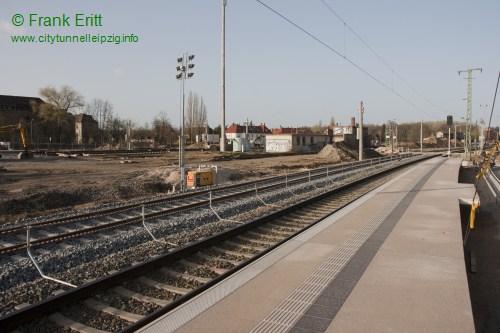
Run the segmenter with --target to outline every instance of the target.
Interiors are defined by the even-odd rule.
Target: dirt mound
[[[186,149],[208,149],[211,147],[205,142],[198,142],[200,143],[196,143],[186,146]]]
[[[357,150],[353,149],[344,143],[342,142],[337,142],[326,146],[318,153],[318,157],[331,159],[335,162],[341,162],[354,161],[359,159],[359,154]],[[376,158],[382,156],[381,154],[372,148],[368,148],[363,150],[364,154],[364,158]]]
[[[345,144],[341,143],[334,143],[325,146],[317,155],[318,157],[331,159],[335,162],[352,161],[357,159],[357,154],[347,148]]]
[[[381,154],[376,150],[372,148],[368,148],[363,150],[364,154],[364,158],[376,158],[384,156]]]
[[[180,181],[180,172],[179,167],[175,166],[163,166],[156,168],[152,169],[143,174],[137,178],[141,180],[148,179],[162,179],[169,183],[174,183]]]

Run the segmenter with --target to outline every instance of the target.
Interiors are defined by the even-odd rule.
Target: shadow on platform
[[[478,182],[477,190],[480,200],[480,206],[475,221],[475,228],[471,230],[464,248],[464,254],[473,313],[476,332],[481,333],[500,332],[500,209],[495,203],[492,195],[483,179]],[[475,179],[478,169],[474,168],[460,168],[459,183],[475,183]],[[462,229],[464,235],[469,222],[470,206],[461,205]]]

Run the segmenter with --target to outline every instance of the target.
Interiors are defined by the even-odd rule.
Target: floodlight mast
[[[187,70],[194,68],[194,64],[190,63],[194,58],[194,55],[189,55],[186,51],[182,57],[177,58],[177,62],[181,64],[176,67],[177,72],[179,73],[175,76],[177,80],[181,80],[181,97],[180,126],[179,149],[179,157],[180,179],[180,187],[181,191],[186,190],[185,173],[185,164],[184,149],[185,143],[184,130],[185,96],[184,90],[185,86],[185,79],[193,77],[194,73],[190,72],[188,74]]]
[[[471,151],[471,138],[472,116],[472,71],[478,70],[482,72],[482,68],[473,68],[471,69],[463,70],[459,70],[458,73],[459,74],[467,72],[467,100],[466,121],[465,142],[464,149],[465,147],[464,157],[462,163],[463,166],[469,166],[472,164]]]

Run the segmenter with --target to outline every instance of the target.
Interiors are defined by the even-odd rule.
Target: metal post
[[[31,252],[31,248],[30,237],[31,239],[30,232],[30,225],[28,225],[27,228],[27,233],[26,237],[27,241],[26,248],[27,246],[27,254],[39,273],[42,277],[42,278],[56,282],[60,284],[68,286],[74,288],[78,287],[77,286],[65,281],[60,280],[56,278],[51,277],[45,274],[44,273],[41,268],[37,263],[34,257]]]
[[[421,119],[420,136],[420,152],[423,152],[423,118]]]
[[[187,73],[187,71],[193,68],[195,64],[189,63],[194,59],[194,55],[190,55],[186,52],[176,61],[181,64],[177,68],[178,73],[176,76],[177,79],[182,81],[181,84],[181,106],[180,127],[179,150],[179,164],[181,176],[180,185],[181,190],[184,190],[186,186],[185,181],[185,165],[184,150],[185,146],[184,139],[184,134],[185,102],[185,79],[190,78],[195,74],[191,73],[193,72]]]
[[[448,126],[448,149],[447,154],[449,158],[451,154],[450,145],[451,141],[450,143],[451,137],[451,126]]]
[[[456,148],[457,138],[456,133],[456,129],[457,125],[455,123],[454,128],[454,148]]]
[[[458,71],[459,76],[463,72],[467,72],[468,75],[467,80],[467,104],[466,119],[465,142],[465,149],[464,158],[462,164],[464,166],[469,166],[472,164],[471,151],[471,143],[472,111],[472,71],[476,70],[480,70],[482,72],[482,68],[475,68],[473,69],[462,70]]]
[[[180,147],[179,151],[180,157],[180,188],[183,192],[185,188],[185,171],[184,148],[184,130],[185,108],[185,75],[183,75],[182,84],[182,89],[181,112],[181,121],[180,119],[181,127],[180,141],[179,143]],[[187,52],[184,56],[183,64],[186,62]]]
[[[393,124],[395,124],[391,121],[388,122],[388,123],[390,126],[389,136],[391,149],[390,154],[392,157],[394,146],[394,141]]]
[[[396,150],[398,150],[398,140],[397,142],[398,138],[397,140],[398,134],[398,126],[396,123],[395,128],[395,135],[396,133],[394,140],[395,138],[395,142]]]
[[[227,4],[227,0],[222,0],[222,32],[221,55],[221,82],[222,80],[221,87],[221,129],[220,148],[220,152],[225,152],[225,7]]]
[[[360,123],[359,124],[359,161],[362,161],[363,159],[363,116],[364,110],[363,103],[364,102],[360,101],[359,106]]]

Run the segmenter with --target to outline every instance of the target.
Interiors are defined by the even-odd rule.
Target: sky
[[[500,0],[378,0],[227,0],[225,11],[225,95],[226,125],[251,121],[255,124],[265,123],[268,128],[325,125],[333,119],[338,124],[349,124],[351,117],[359,118],[358,107],[360,100],[364,103],[364,123],[381,124],[389,120],[398,122],[443,121],[451,114],[456,122],[466,115],[467,73],[457,73],[470,68],[483,68],[473,72],[473,122],[483,119],[488,123],[500,68],[500,45],[498,38],[500,30]],[[194,77],[185,81],[185,93],[194,92],[204,99],[209,126],[214,127],[221,124],[221,64],[222,0],[146,0],[142,1],[120,0],[51,0],[39,1],[0,0],[0,95],[39,96],[39,88],[70,86],[90,101],[99,98],[112,102],[116,115],[142,126],[164,111],[175,126],[180,124],[181,81],[176,80],[177,58],[186,53],[194,55]],[[61,35],[124,36],[133,34],[136,42],[120,43],[14,43],[11,36],[52,36]],[[500,124],[498,102],[493,115],[492,127]]]

